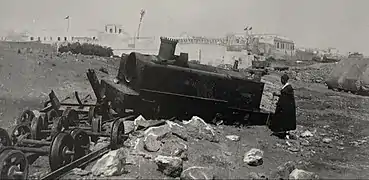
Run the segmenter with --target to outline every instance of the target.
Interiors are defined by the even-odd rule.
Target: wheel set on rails
[[[56,97],[53,90],[49,95],[51,103],[46,103],[45,108],[39,111],[35,110],[25,110],[17,121],[17,124],[9,135],[5,129],[0,128],[0,163],[0,179],[28,179],[29,164],[32,164],[30,157],[48,156],[51,173],[40,179],[56,179],[74,168],[81,167],[85,167],[86,163],[90,162],[112,149],[116,149],[120,148],[128,137],[124,132],[124,121],[132,116],[122,118],[118,117],[114,117],[110,114],[105,113],[109,111],[102,110],[104,106],[97,103],[96,105],[89,105],[89,110],[82,110],[73,107],[81,107],[81,104],[66,104],[60,103]],[[97,142],[100,136],[110,138],[110,144],[92,152],[90,149],[90,142]],[[112,123],[111,128],[102,128],[108,123]]]

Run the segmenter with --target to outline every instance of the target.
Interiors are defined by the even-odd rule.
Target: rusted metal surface
[[[146,58],[141,59],[142,55],[137,53],[129,55],[127,62],[134,61],[136,62],[131,64],[137,64],[136,71],[127,76],[132,76],[131,81],[125,83],[130,87],[137,91],[144,89],[159,91],[206,98],[227,100],[232,106],[239,106],[240,108],[253,109],[259,109],[261,97],[264,86],[263,83],[248,80],[233,76],[229,74],[211,72],[207,71],[189,68],[185,68],[172,65],[163,65],[152,62],[148,62]]]
[[[188,63],[188,55],[182,54],[179,56],[174,55],[176,43],[177,42],[167,38],[162,38],[161,46],[159,51],[159,55],[147,55],[133,52],[121,59],[117,77],[119,84],[105,79],[100,82],[108,99],[112,101],[112,106],[114,110],[119,111],[130,108],[146,116],[175,117],[189,116],[196,115],[201,116],[205,119],[210,119],[214,117],[217,112],[229,117],[239,116],[240,117],[248,115],[251,113],[262,114],[259,108],[264,87],[264,83],[257,79],[253,80],[249,80],[243,72],[239,72],[198,64]]]
[[[88,69],[88,72],[86,73],[89,81],[96,97],[97,98],[97,102],[101,102],[102,98],[101,86],[96,74],[94,70],[92,69]]]

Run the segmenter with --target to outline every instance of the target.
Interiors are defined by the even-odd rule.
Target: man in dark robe
[[[275,113],[270,122],[269,127],[273,132],[273,134],[277,135],[277,136],[282,138],[286,137],[288,131],[295,130],[296,128],[296,109],[294,95],[294,91],[292,87],[288,82],[289,78],[287,74],[284,74],[281,78],[281,82],[283,85],[282,90],[281,88],[280,94],[273,93],[274,96],[278,96],[279,98],[278,102],[277,103]]]

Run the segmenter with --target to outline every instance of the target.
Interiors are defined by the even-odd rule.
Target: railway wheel
[[[33,118],[31,125],[31,135],[32,139],[37,140],[41,140],[41,139],[45,138],[45,133],[42,132],[43,128],[44,124],[43,126],[44,121],[42,117],[40,115],[38,118],[36,117]]]
[[[125,137],[124,125],[124,121],[122,119],[118,119],[114,121],[111,132],[111,138],[110,143],[111,149],[119,149],[127,139],[126,135]]]
[[[3,146],[11,146],[12,142],[11,143],[11,139],[9,135],[5,129],[1,128],[0,129],[0,147]]]
[[[16,179],[18,180],[23,179],[27,179],[28,174],[29,170],[29,166],[27,158],[25,154],[18,150],[8,149],[3,151],[0,155],[0,179],[8,180],[9,179]]]
[[[74,147],[74,142],[73,138],[70,134],[63,132],[62,132],[58,134],[53,139],[50,149],[49,156],[49,162],[51,170],[54,171],[72,162],[75,152],[73,151]]]
[[[25,123],[26,124],[31,124],[31,122],[33,118],[35,115],[32,110],[26,109],[28,110],[23,111],[20,116],[17,120],[17,125]]]
[[[17,143],[17,140],[22,136],[24,136],[28,134],[29,135],[31,134],[31,130],[29,126],[24,124],[20,124],[16,126],[15,126],[11,134],[11,138],[13,142],[13,144]]]
[[[87,133],[81,129],[77,128],[74,129],[70,132],[72,133],[70,133],[75,143],[74,147],[74,151],[75,153],[73,157],[73,160],[76,160],[84,156],[88,153],[89,149],[90,141],[89,142],[89,137]]]

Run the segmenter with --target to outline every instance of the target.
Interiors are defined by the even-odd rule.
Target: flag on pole
[[[143,9],[141,9],[140,14],[140,21],[142,21],[142,19],[145,14],[145,10]]]
[[[142,16],[144,16],[145,12],[145,10],[143,9],[141,9],[140,14]]]
[[[66,16],[65,18],[66,20],[69,19],[69,16]]]

